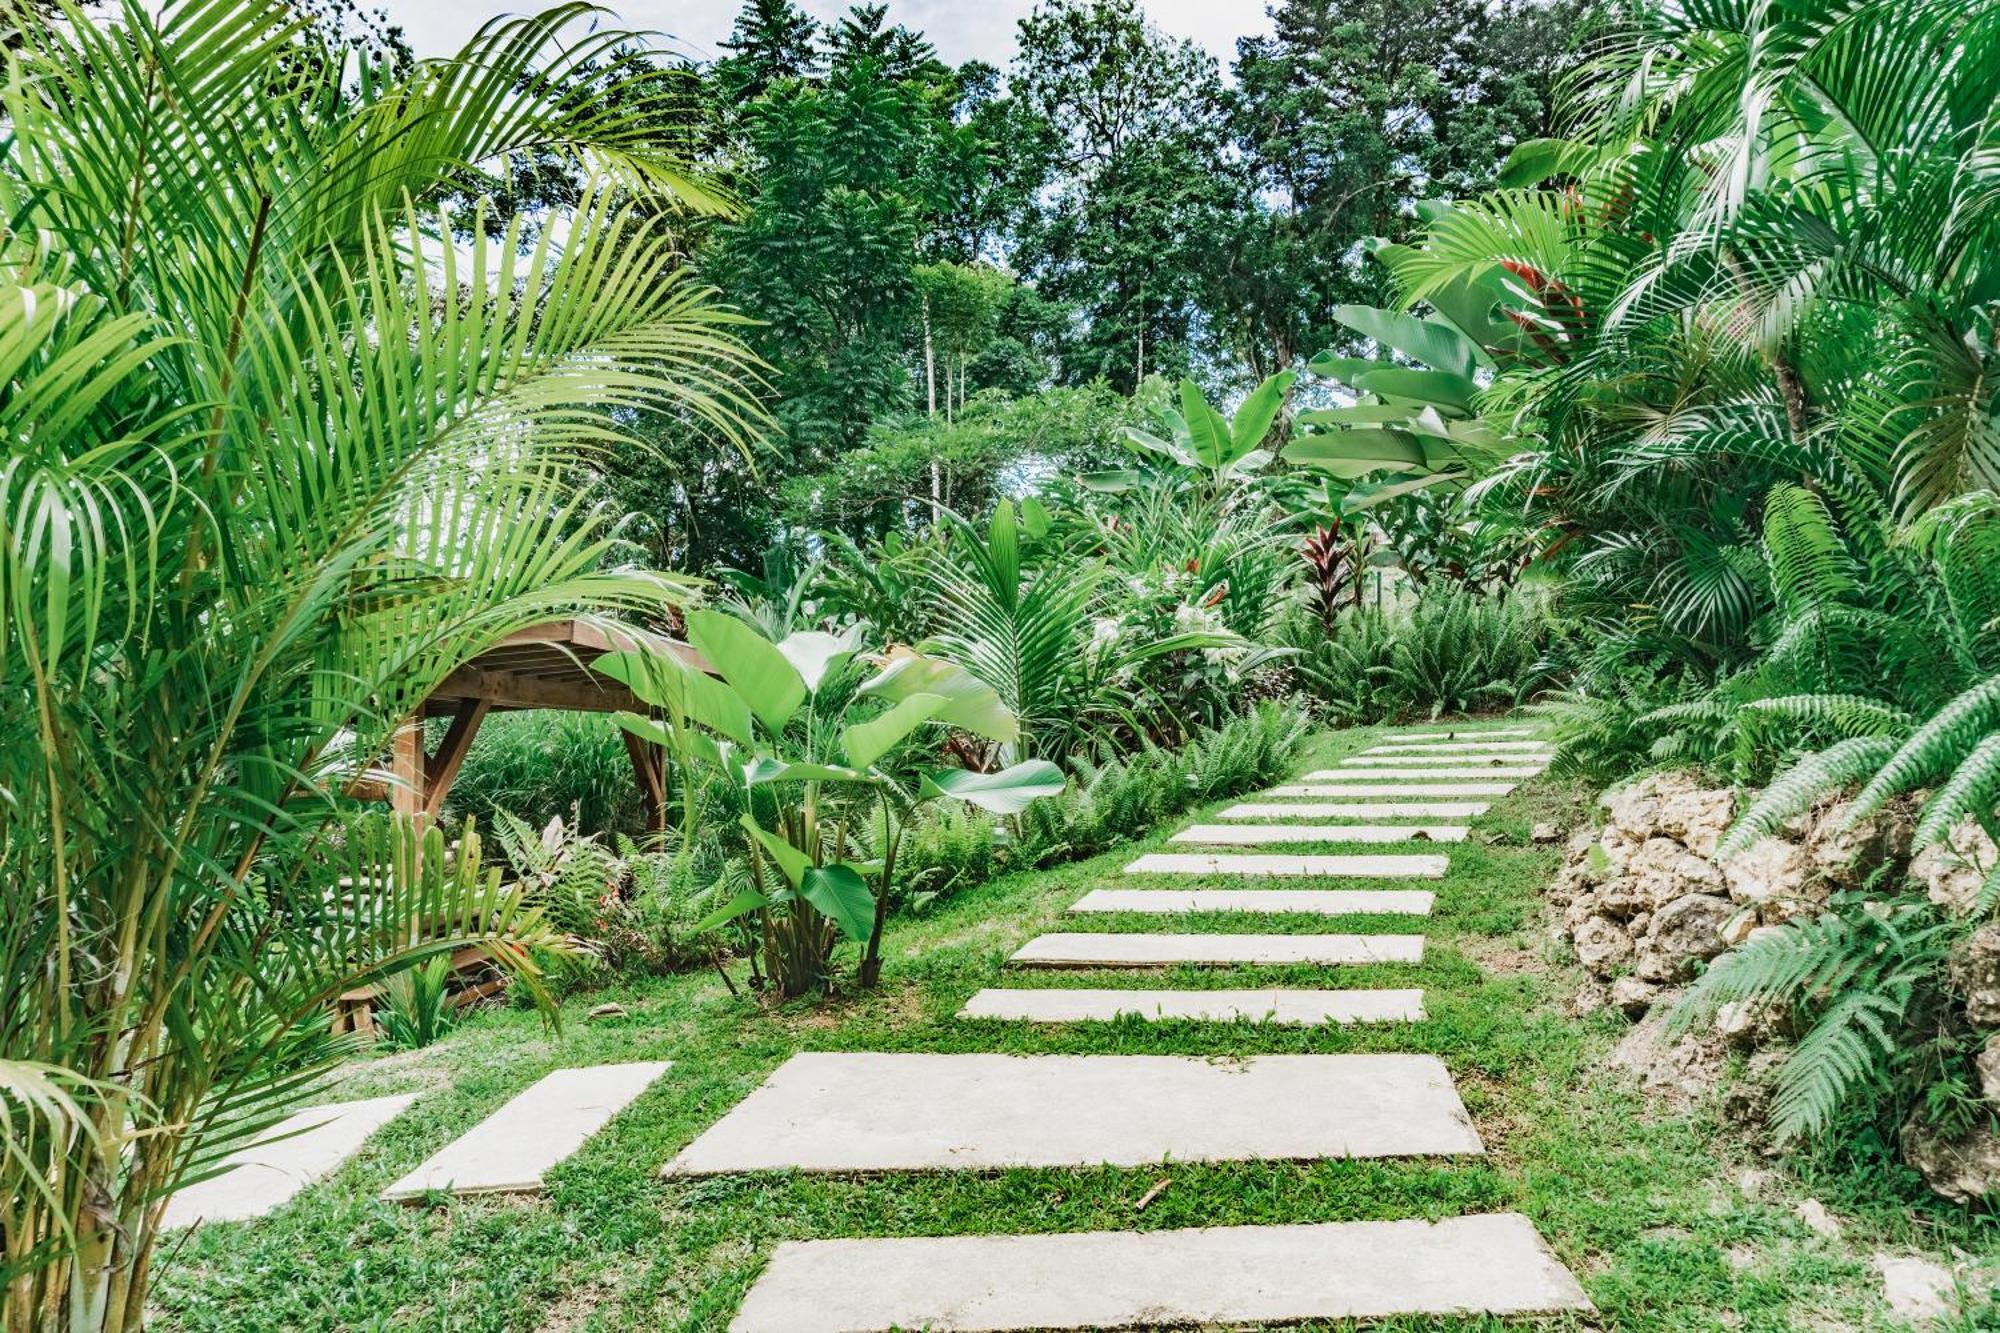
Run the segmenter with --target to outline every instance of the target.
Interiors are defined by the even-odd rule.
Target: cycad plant
[[[573,500],[568,478],[618,433],[621,408],[669,408],[738,439],[754,416],[733,321],[687,278],[667,222],[700,193],[656,144],[672,141],[644,96],[611,96],[613,32],[560,40],[582,8],[488,26],[456,57],[396,71],[365,62],[281,0],[126,1],[113,16],[0,0],[0,246],[11,278],[0,304],[0,787],[0,1107],[1,1324],[10,1329],[124,1330],[140,1326],[165,1198],[279,1113],[339,1053],[311,1036],[336,995],[472,943],[532,983],[528,949],[557,943],[536,912],[480,866],[477,846],[355,815],[342,794],[441,678],[500,636],[548,617],[659,610],[675,581],[608,568],[609,530]],[[536,224],[442,204],[469,167],[547,151],[571,161],[586,182],[574,209]]]

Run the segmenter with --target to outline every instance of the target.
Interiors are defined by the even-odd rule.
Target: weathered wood
[[[667,825],[667,798],[665,784],[665,755],[662,747],[645,741],[621,728],[620,734],[640,788],[648,829],[655,833],[664,832]]]
[[[488,699],[463,699],[436,753],[426,760],[425,783],[422,807],[425,815],[431,818],[437,817],[483,719],[492,706]]]

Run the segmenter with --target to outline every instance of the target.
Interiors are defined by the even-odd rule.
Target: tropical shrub
[[[936,725],[1010,748],[1020,738],[1014,715],[995,691],[955,663],[905,650],[887,655],[877,670],[864,674],[857,659],[860,638],[801,629],[774,643],[743,619],[707,608],[687,615],[688,639],[715,672],[712,676],[669,653],[626,652],[599,659],[597,669],[625,682],[658,713],[653,717],[619,714],[626,729],[726,778],[742,795],[750,882],[696,927],[703,930],[746,919],[755,922],[752,982],[792,999],[829,984],[833,951],[842,937],[863,945],[858,981],[872,987],[879,980],[881,936],[897,879],[899,844],[916,811],[937,800],[963,801],[995,813],[1011,814],[1064,787],[1062,773],[1046,761],[1027,760],[992,773],[947,766],[912,771],[895,756],[918,730]],[[880,818],[888,836],[872,865],[862,859],[856,831],[869,818]],[[683,824],[682,837],[699,837],[697,827]]]
[[[737,324],[691,281],[667,224],[704,197],[662,145],[674,111],[621,84],[614,31],[557,39],[580,7],[489,25],[457,57],[394,68],[364,63],[278,0],[125,1],[112,16],[10,1],[0,8],[0,246],[10,278],[0,297],[0,516],[0,933],[8,969],[0,1042],[6,1153],[0,1157],[1,1323],[10,1329],[123,1330],[141,1325],[165,1199],[282,1114],[345,1050],[324,1035],[323,1011],[342,992],[475,944],[533,991],[531,950],[561,941],[523,894],[482,864],[475,833],[450,848],[438,829],[357,817],[344,794],[446,674],[511,630],[558,617],[658,612],[679,594],[675,579],[614,570],[611,529],[575,498],[571,479],[621,433],[618,408],[670,407],[725,447],[756,427]],[[545,153],[576,163],[586,178],[574,205],[534,224],[479,205],[441,210],[466,168]]]
[[[1541,598],[1527,593],[1489,598],[1447,586],[1401,606],[1342,614],[1331,631],[1323,632],[1316,623],[1303,629],[1297,673],[1331,715],[1348,722],[1373,722],[1489,711],[1518,705],[1548,684],[1554,673],[1557,630]]]
[[[453,960],[439,955],[387,978],[381,985],[381,1002],[374,1013],[381,1043],[390,1049],[412,1050],[431,1045],[451,1030],[457,1018],[448,992]]]
[[[530,710],[489,715],[480,727],[447,797],[447,811],[492,822],[500,811],[516,814],[538,828],[559,817],[585,828],[639,831],[644,825],[643,803],[619,729],[606,715],[555,710]]]

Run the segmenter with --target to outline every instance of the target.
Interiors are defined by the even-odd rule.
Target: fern
[[[1787,820],[1811,807],[1826,792],[1842,789],[1874,771],[1896,749],[1897,741],[1892,737],[1860,736],[1845,740],[1799,761],[1769,784],[1717,844],[1715,859],[1725,860],[1741,852]]]
[[[1984,822],[1990,821],[1995,800],[2000,794],[2000,733],[1985,736],[1926,804],[1916,826],[1912,849],[1920,851],[1947,839],[1952,828],[1968,814]]]
[[[1955,767],[1981,736],[2000,724],[2000,675],[1990,676],[1956,697],[1920,726],[1867,783],[1850,811],[1850,823],[1878,810],[1892,795],[1933,780]]]
[[[1783,1006],[1811,1023],[1777,1075],[1771,1129],[1781,1142],[1824,1131],[1845,1103],[1862,1094],[1885,1091],[1906,1025],[1918,1000],[1933,992],[1949,946],[1964,927],[1932,919],[1926,906],[1883,911],[1863,907],[1789,924],[1718,959],[1669,1015],[1668,1032],[1684,1032],[1725,1005]]]

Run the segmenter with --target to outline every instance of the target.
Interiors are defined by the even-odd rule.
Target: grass
[[[893,927],[883,994],[777,1008],[729,996],[712,972],[613,987],[570,1001],[560,1037],[522,1010],[479,1013],[434,1047],[361,1063],[338,1096],[429,1090],[338,1174],[263,1221],[202,1228],[166,1255],[155,1301],[158,1329],[720,1330],[777,1241],[812,1237],[1066,1231],[1440,1216],[1508,1208],[1528,1213],[1600,1307],[1595,1319],[1550,1319],[1547,1329],[1692,1330],[1888,1329],[1868,1251],[1913,1243],[1995,1252],[1992,1224],[1935,1209],[1914,1215],[1903,1198],[1847,1174],[1813,1181],[1849,1224],[1844,1241],[1819,1238],[1790,1212],[1804,1186],[1788,1176],[1750,1198],[1734,1181],[1753,1162],[1704,1115],[1669,1116],[1604,1071],[1601,1057],[1625,1025],[1616,1015],[1574,1020],[1561,1007],[1579,979],[1543,947],[1539,890],[1558,865],[1558,850],[1528,843],[1533,822],[1579,819],[1587,793],[1541,780],[1499,800],[1452,856],[1434,917],[1064,916],[1065,906],[1142,850],[1160,849],[1177,822],[1142,843],[1055,871],[1018,874],[957,895],[932,915]],[[988,1051],[1234,1055],[1283,1052],[1426,1051],[1445,1059],[1489,1149],[1484,1159],[1202,1165],[831,1178],[784,1173],[669,1183],[657,1168],[798,1050]],[[544,1197],[403,1207],[376,1202],[374,1193],[552,1067],[649,1058],[674,1060],[670,1073],[552,1174]],[[1430,1018],[1420,1025],[1320,1029],[1136,1021],[1039,1027],[952,1017],[973,990],[991,986],[1424,986]],[[1014,972],[1003,961],[1022,941],[1050,929],[1426,932],[1430,945],[1422,966],[1316,967]],[[1301,762],[1301,772],[1366,746],[1381,733],[1360,728],[1320,738]],[[1395,1330],[1497,1329],[1496,1320],[1452,1318],[1376,1324]],[[611,999],[627,1016],[591,1023],[583,1013]],[[1193,887],[1208,881],[1191,876],[1133,880]]]

